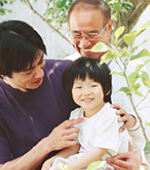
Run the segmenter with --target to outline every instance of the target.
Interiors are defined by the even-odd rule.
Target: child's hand
[[[48,161],[45,161],[43,165],[41,170],[49,170],[51,167],[53,163],[54,162],[50,159],[46,160]]]

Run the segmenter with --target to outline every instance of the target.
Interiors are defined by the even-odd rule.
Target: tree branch
[[[31,11],[43,20],[49,27],[57,33],[70,44],[72,43],[58,30],[53,26],[41,15],[35,10],[29,1],[30,0],[26,0],[26,1],[28,5],[27,5],[31,10]]]

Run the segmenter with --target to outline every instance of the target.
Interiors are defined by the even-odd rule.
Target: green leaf
[[[124,72],[119,72],[113,71],[109,74],[116,74],[124,77]]]
[[[143,25],[141,27],[138,31],[138,34],[142,31],[148,28],[150,28],[150,20]]]
[[[110,47],[105,44],[101,42],[100,42],[96,44],[92,47],[91,51],[94,52],[104,52],[109,51],[112,49]]]
[[[72,170],[72,168],[68,166],[68,165],[63,163],[59,163],[57,166],[59,169],[64,170]]]
[[[130,53],[126,48],[122,49],[118,48],[117,50],[117,54],[119,58],[123,56],[127,56],[126,57],[130,56]]]
[[[108,60],[108,59],[112,60],[117,57],[117,54],[115,53],[108,52],[104,54],[101,58],[100,64],[102,64]]]
[[[118,20],[118,12],[117,14],[116,12],[112,14],[112,18],[116,21]]]
[[[128,97],[131,92],[130,88],[126,87],[122,87],[117,91],[121,91],[124,92]]]
[[[140,83],[135,84],[132,88],[134,88],[136,92],[141,86]]]
[[[61,0],[57,2],[56,3],[57,8],[63,8],[65,5],[67,0]]]
[[[117,40],[119,36],[124,32],[125,28],[125,26],[123,26],[119,27],[115,32],[115,36]]]
[[[143,95],[140,91],[134,90],[136,89],[132,88],[131,92],[135,93],[137,96],[143,97]]]
[[[139,54],[133,55],[129,58],[131,59],[129,60],[139,59],[137,58],[143,57],[150,56],[150,54],[148,50],[147,49],[143,49],[143,50],[138,53]]]
[[[47,18],[49,15],[52,15],[56,13],[56,9],[53,8],[49,8],[49,10],[48,8],[44,14]]]
[[[146,59],[148,60],[145,60],[144,65],[145,65],[150,62],[150,59]]]
[[[120,3],[116,3],[114,6],[115,11],[118,13],[120,12],[121,8],[120,7]]]
[[[150,80],[146,80],[145,83],[148,85],[146,86],[150,88]]]
[[[142,68],[144,65],[145,64],[140,64],[136,66],[136,72],[139,72]]]
[[[128,13],[128,10],[124,8],[120,11],[127,13]]]
[[[106,162],[107,161],[96,161],[98,162],[93,162],[88,166],[86,170],[96,170],[98,168],[103,166]]]
[[[149,74],[147,72],[143,71],[142,71],[140,76],[141,76],[143,84],[148,87],[149,87],[149,83],[150,79],[149,78]]]
[[[137,79],[139,77],[138,74],[139,71],[135,70],[137,71],[131,73],[128,77],[128,79],[133,80],[133,79]]]
[[[121,4],[122,7],[126,8],[131,10],[133,5],[132,3],[127,2],[123,1]]]
[[[139,47],[140,46],[145,43],[149,41],[150,40],[145,40],[137,46],[134,47],[131,52],[134,53]]]
[[[130,33],[126,34],[124,34],[123,39],[128,46],[132,46],[136,38],[136,36],[137,36],[135,31],[131,31]]]
[[[108,4],[111,5],[109,4],[114,4],[118,2],[117,0],[111,0],[113,1],[109,1]]]
[[[150,121],[147,125],[150,127]]]

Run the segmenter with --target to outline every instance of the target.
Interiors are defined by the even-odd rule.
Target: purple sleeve
[[[0,123],[0,164],[2,164],[6,162],[11,160],[12,159],[11,156],[11,148],[8,140],[6,134],[5,134],[1,125]]]

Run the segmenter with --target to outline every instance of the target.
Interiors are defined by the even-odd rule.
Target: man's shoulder
[[[46,64],[44,69],[46,72],[49,71],[53,72],[57,70],[58,72],[58,70],[63,71],[64,71],[67,66],[73,61],[69,60],[60,60],[48,59],[47,61],[46,59]]]

